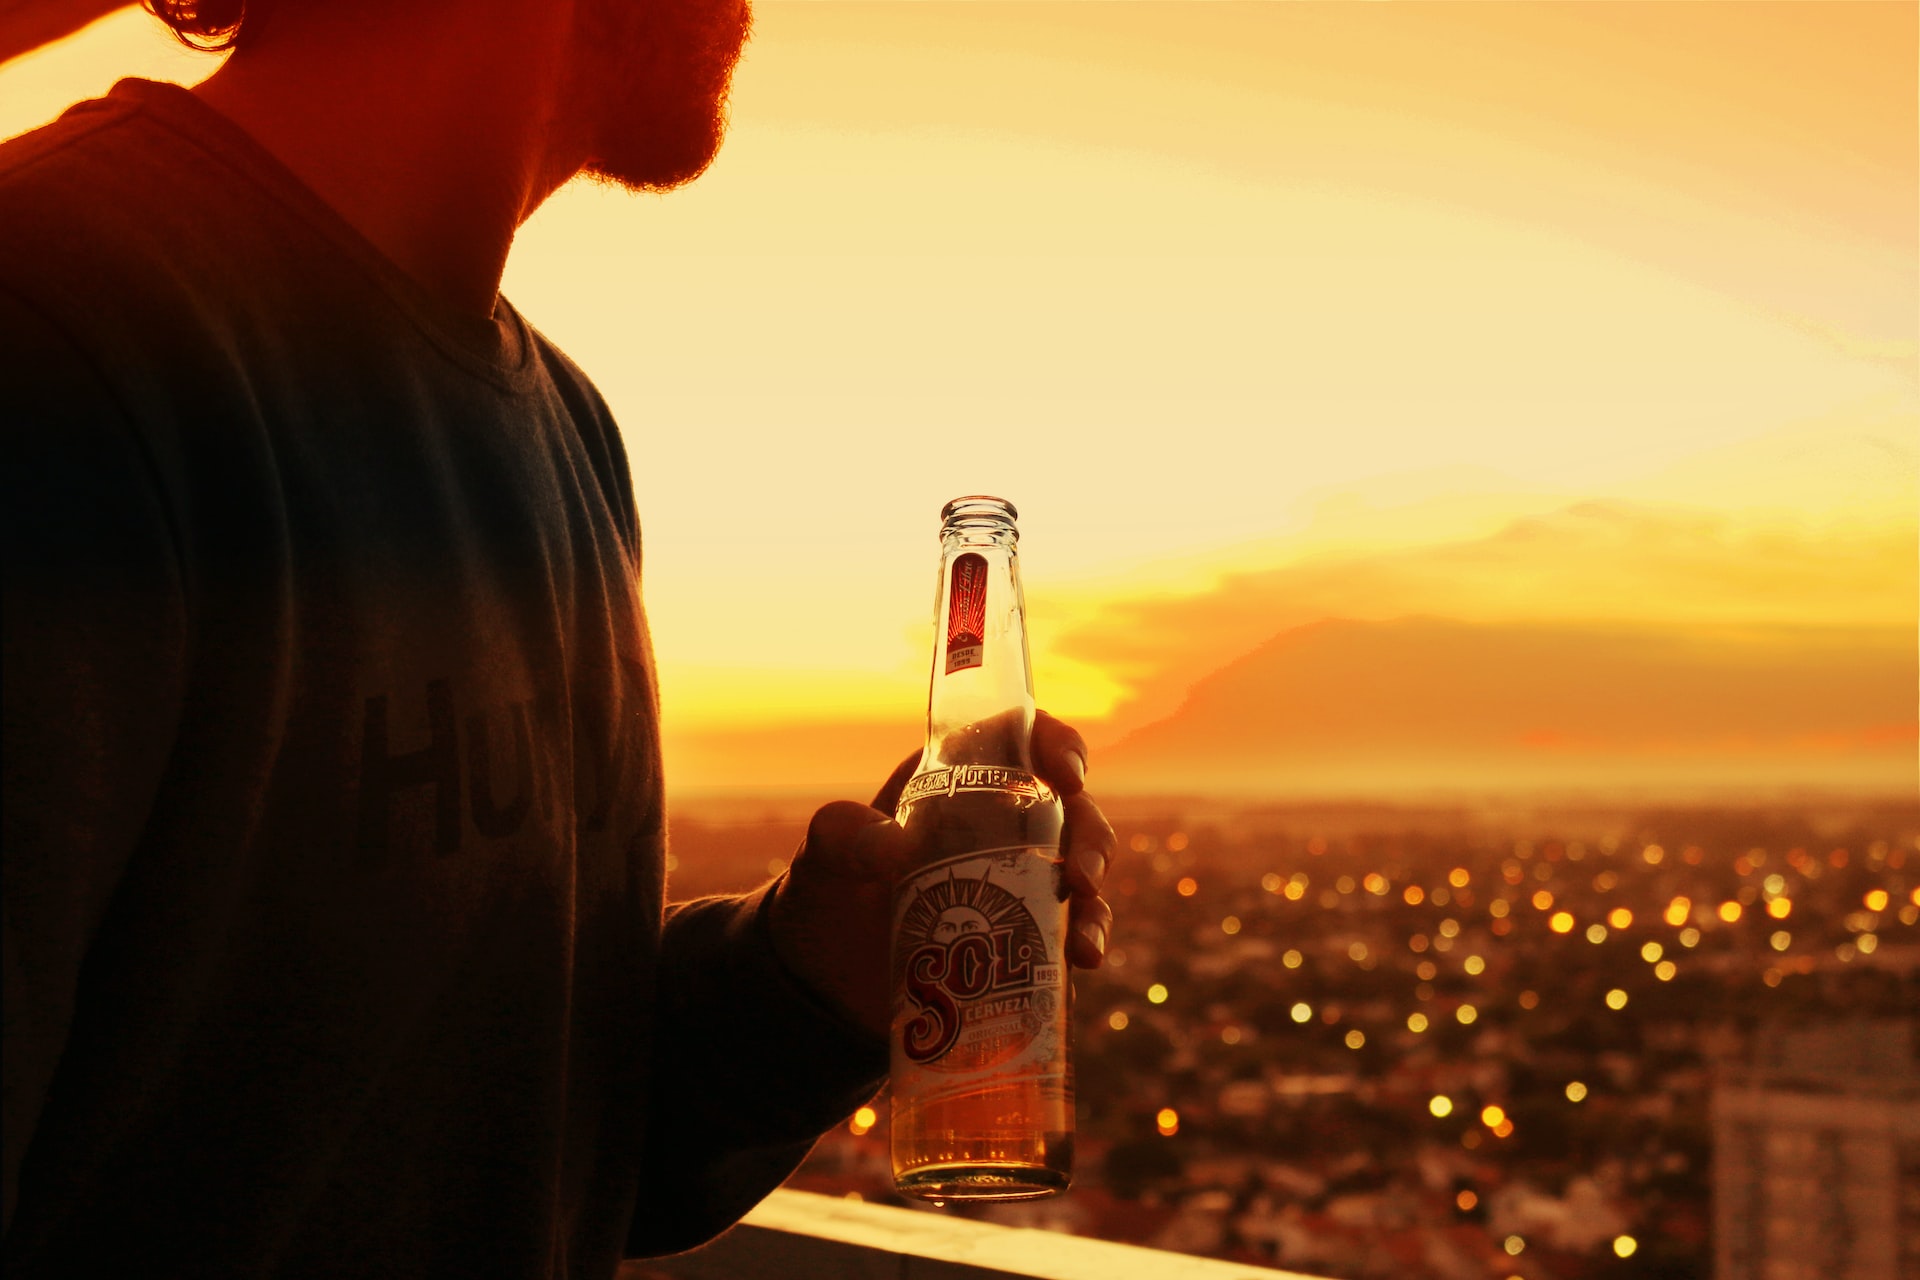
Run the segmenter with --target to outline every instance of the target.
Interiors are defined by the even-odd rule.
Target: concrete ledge
[[[701,1249],[675,1257],[625,1264],[619,1280],[1314,1280],[1299,1274],[1030,1229],[997,1226],[941,1214],[870,1204],[792,1190],[777,1190],[724,1237]]]

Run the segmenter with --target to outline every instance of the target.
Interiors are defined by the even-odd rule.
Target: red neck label
[[[969,552],[956,558],[951,567],[946,646],[946,674],[979,667],[983,664],[988,566],[983,556]]]

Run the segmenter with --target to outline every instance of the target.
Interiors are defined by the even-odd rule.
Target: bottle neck
[[[928,739],[921,769],[968,763],[995,764],[1032,769],[1029,739],[1035,713],[1014,527],[1010,518],[949,520],[943,530],[935,647],[928,718]]]

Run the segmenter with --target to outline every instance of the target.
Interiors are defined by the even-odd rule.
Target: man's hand
[[[890,1030],[890,938],[893,885],[909,861],[908,839],[890,816],[919,759],[918,752],[900,765],[869,807],[849,800],[825,805],[813,816],[806,837],[769,907],[775,946],[785,964],[818,994],[861,1025],[884,1037]],[[1114,831],[1084,789],[1086,745],[1076,730],[1040,711],[1031,736],[1035,769],[1063,800],[1065,824],[1061,840],[1070,912],[1067,958],[1074,967],[1097,968],[1104,958],[1113,912],[1099,893],[1116,847]]]

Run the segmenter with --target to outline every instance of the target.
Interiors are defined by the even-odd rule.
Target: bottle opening
[[[952,499],[942,510],[942,535],[961,530],[980,530],[1005,531],[1017,538],[1017,510],[1011,502],[1002,498],[986,495],[969,495]]]

